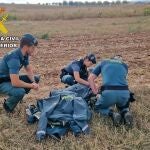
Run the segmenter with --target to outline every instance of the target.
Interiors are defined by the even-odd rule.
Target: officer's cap
[[[31,46],[33,45],[36,46],[38,45],[38,41],[37,40],[33,35],[29,34],[24,34],[22,38],[21,37],[21,42],[26,43],[26,45]]]
[[[88,54],[87,57],[89,60],[90,61],[94,64],[96,64],[96,59],[95,55],[91,53],[92,54]]]

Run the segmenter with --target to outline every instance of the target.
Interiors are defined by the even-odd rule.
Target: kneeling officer
[[[101,61],[93,70],[89,77],[89,82],[92,90],[94,94],[98,94],[98,90],[94,82],[94,81],[101,73],[102,81],[103,81],[102,85],[100,98],[97,101],[95,105],[95,110],[103,115],[106,115],[111,117],[113,121],[114,125],[116,125],[116,126],[120,125],[120,124],[123,119],[127,126],[132,127],[133,122],[133,118],[132,115],[129,110],[129,103],[130,93],[128,88],[127,77],[128,71],[128,67],[123,61],[121,56],[117,55],[111,59]],[[115,105],[116,105],[119,111],[119,113],[113,112],[114,111],[110,108]]]
[[[83,59],[77,60],[74,61],[69,64],[64,68],[63,68],[60,76],[61,82],[66,83],[64,84],[72,85],[78,83],[83,84],[87,86],[89,86],[89,84],[87,80],[88,78],[88,73],[87,68],[93,66],[91,65],[96,64],[96,58],[94,54],[90,54],[86,56]]]
[[[39,76],[34,76],[33,72],[32,67],[29,63],[29,57],[30,55],[31,57],[36,49],[37,44],[38,46],[38,42],[35,37],[34,37],[30,34],[25,34],[21,39],[20,43],[20,47],[7,53],[0,61],[0,94],[4,94],[9,96],[8,99],[4,101],[3,106],[7,113],[8,112],[13,112],[13,111],[17,105],[23,98],[25,94],[29,93],[30,89],[38,90],[39,86],[38,81],[39,83]],[[27,75],[19,75],[19,72],[22,67],[24,67],[27,73]]]

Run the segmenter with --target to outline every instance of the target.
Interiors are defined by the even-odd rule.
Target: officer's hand
[[[96,95],[98,94],[98,89],[97,88],[92,92]]]
[[[101,87],[101,85],[97,86],[98,91],[100,91]]]
[[[99,99],[101,95],[99,93],[98,95],[97,93],[96,98]]]
[[[39,88],[39,84],[35,83],[32,83],[33,88],[34,90],[38,90]]]

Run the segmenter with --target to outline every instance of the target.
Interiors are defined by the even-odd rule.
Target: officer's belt
[[[0,84],[4,82],[10,82],[10,77],[8,76],[4,77],[0,77]]]
[[[100,91],[103,92],[105,90],[129,90],[128,86],[111,86],[107,85],[109,86],[104,85],[106,86],[101,86],[101,87]]]
[[[0,77],[0,84],[4,82],[10,82],[11,81],[10,76],[6,76],[4,77]],[[39,82],[40,76],[39,75],[35,75],[34,78],[35,78],[35,82],[38,83]],[[19,77],[20,79],[28,75],[19,75]],[[31,82],[29,78],[28,81],[29,79],[28,83],[33,83],[32,80]]]

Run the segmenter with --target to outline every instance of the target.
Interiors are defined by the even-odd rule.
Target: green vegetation
[[[85,6],[77,7],[70,7],[72,6],[64,7],[66,6],[58,7],[53,6],[33,5],[4,5],[9,11],[10,9],[10,20],[19,20],[32,21],[36,21],[61,20],[71,20],[75,19],[94,18],[111,18],[126,17],[145,16],[149,15],[150,13],[150,9],[149,11],[150,4],[136,5],[132,5],[128,4],[130,5],[114,5],[110,7],[111,6],[101,6],[101,7],[97,5],[90,7],[92,6],[83,7]],[[143,12],[144,9],[144,14]]]
[[[144,11],[144,16],[150,16],[150,6],[149,8],[145,8]]]
[[[49,35],[50,34],[46,33],[42,35],[41,34],[41,39],[49,40],[47,39],[49,39]]]
[[[17,16],[15,15],[9,14],[8,17],[8,21],[16,21],[17,20]]]

